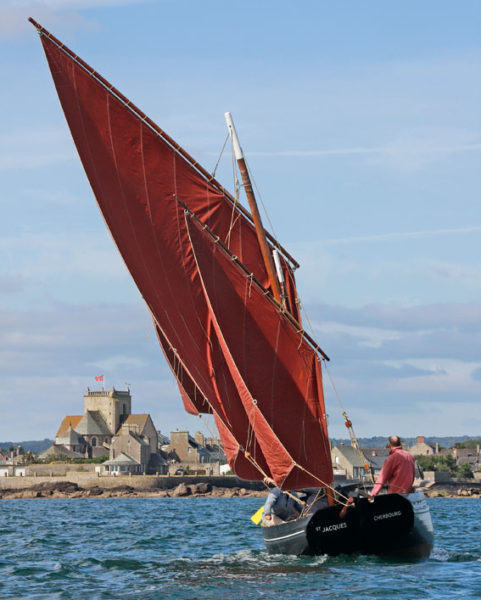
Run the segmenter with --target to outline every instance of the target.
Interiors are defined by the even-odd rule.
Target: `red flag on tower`
[[[95,376],[95,381],[104,381],[104,375],[98,375],[100,376]]]

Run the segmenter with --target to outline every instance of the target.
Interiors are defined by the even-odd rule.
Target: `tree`
[[[454,444],[453,448],[460,449],[476,449],[478,445],[481,445],[481,439],[470,439],[463,442],[459,442]]]
[[[458,466],[458,473],[457,473],[459,478],[470,479],[474,477],[470,466],[467,462],[463,464]]]
[[[434,471],[447,472],[454,476],[456,475],[457,468],[455,459],[450,455],[445,456],[427,455],[420,455],[415,457],[418,463],[424,471]]]

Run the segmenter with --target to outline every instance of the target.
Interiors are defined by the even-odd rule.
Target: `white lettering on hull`
[[[394,512],[385,513],[373,516],[373,520],[376,521],[397,517],[402,515],[401,511],[392,511]]]
[[[316,531],[321,531],[321,533],[323,533],[335,531],[342,529],[347,528],[347,523],[344,522],[342,523],[327,525],[323,527],[322,526],[316,527]]]

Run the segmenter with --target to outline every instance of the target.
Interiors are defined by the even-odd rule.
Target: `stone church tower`
[[[126,391],[119,391],[112,387],[110,390],[92,391],[88,388],[84,396],[84,414],[88,411],[98,411],[101,415],[111,433],[115,434],[123,423],[131,413],[131,396],[129,386]]]

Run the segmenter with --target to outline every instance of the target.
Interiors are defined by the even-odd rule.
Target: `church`
[[[132,414],[132,400],[129,387],[124,391],[117,390],[113,387],[109,390],[91,390],[87,388],[84,398],[84,415],[68,416],[64,417],[57,431],[54,445],[42,453],[39,457],[52,459],[69,458],[96,458],[105,457],[104,470],[113,474],[128,473],[138,474],[150,472],[162,474],[167,471],[167,463],[158,451],[158,433],[149,414]]]

